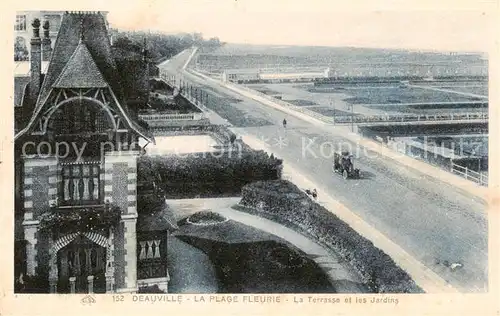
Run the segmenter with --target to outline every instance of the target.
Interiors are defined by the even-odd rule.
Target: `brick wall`
[[[114,257],[115,279],[115,289],[126,288],[125,279],[125,271],[126,265],[124,260],[126,252],[124,245],[124,224],[120,223],[117,228],[114,235]]]
[[[24,158],[24,174],[22,182],[23,190],[23,195],[24,219],[23,224],[26,243],[26,253],[27,275],[33,275],[46,272],[47,263],[46,240],[38,231],[38,216],[49,209],[52,202],[55,202],[55,198],[57,194],[57,159],[52,157],[45,158]]]
[[[114,242],[115,278],[115,287],[118,292],[134,292],[137,288],[136,267],[137,263],[136,248],[136,229],[137,207],[136,197],[137,191],[137,152],[130,152],[124,151],[107,153],[105,157],[104,184],[104,200],[110,202],[119,207],[122,211],[122,217],[120,225],[115,234]]]

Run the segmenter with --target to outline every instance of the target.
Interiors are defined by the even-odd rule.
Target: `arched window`
[[[52,114],[48,126],[48,130],[52,132],[56,135],[68,135],[91,134],[103,134],[113,128],[112,122],[107,111],[98,104],[89,100],[82,99],[78,99],[61,106]]]

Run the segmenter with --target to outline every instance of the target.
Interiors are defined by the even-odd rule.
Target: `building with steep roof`
[[[119,71],[111,48],[105,15],[99,12],[67,12],[62,15],[60,27],[46,71],[42,71],[42,51],[43,39],[40,34],[41,20],[35,19],[32,24],[34,34],[30,40],[30,68],[29,77],[16,78],[15,98],[16,114],[15,153],[16,217],[16,248],[16,267],[16,278],[23,277],[39,285],[37,290],[55,293],[80,292],[137,292],[139,284],[156,284],[165,290],[168,282],[168,270],[166,264],[166,239],[173,226],[167,221],[158,221],[151,227],[151,217],[141,216],[137,201],[137,159],[155,139],[138,119],[138,106],[137,95],[148,95],[148,71],[129,74],[129,78]],[[139,83],[132,87],[123,83],[131,81]],[[148,69],[146,62],[135,67]],[[129,102],[133,97],[136,102]]]

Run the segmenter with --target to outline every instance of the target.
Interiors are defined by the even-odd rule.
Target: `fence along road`
[[[272,106],[270,101],[262,98],[257,101],[257,97],[252,94],[237,93],[215,80],[211,80],[183,72],[182,67],[192,51],[189,51],[170,61],[161,71],[184,77],[183,81],[187,80],[208,87],[206,91],[242,100],[234,106],[249,116],[275,121],[275,126],[249,127],[237,127],[233,129],[260,139],[265,138],[272,143],[280,137],[285,137],[287,142],[285,146],[273,145],[273,151],[287,162],[293,163],[297,171],[313,180],[318,189],[324,187],[326,194],[331,196],[393,242],[418,261],[462,292],[478,292],[485,291],[487,287],[487,233],[486,206],[484,201],[465,190],[398,162],[412,159],[385,149],[377,149],[373,142],[364,143],[362,139],[358,141],[355,135],[347,135],[346,128],[321,125],[321,121],[305,115],[301,116],[286,112],[278,105]],[[355,163],[360,168],[364,179],[347,181],[331,172],[332,157],[302,155],[303,141],[317,140],[310,148],[318,153],[321,144],[329,142],[335,144],[342,142],[361,149]],[[443,264],[444,260],[451,263],[459,262],[463,264],[463,268],[453,271]],[[279,126],[285,116],[289,124],[286,130]],[[446,175],[468,183],[470,182],[444,171]],[[424,163],[417,168],[435,170]]]

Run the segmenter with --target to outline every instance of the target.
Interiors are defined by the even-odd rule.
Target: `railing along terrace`
[[[393,115],[383,115],[361,116],[363,115],[355,116],[335,116],[335,123],[350,123],[351,121],[355,123],[378,122],[401,122],[424,121],[451,121],[474,120],[488,120],[488,113],[463,113],[453,114],[455,113],[428,115],[424,114],[420,115],[403,114]]]
[[[451,172],[465,178],[466,179],[474,182],[479,184],[483,186],[488,186],[488,175],[485,174],[481,172],[478,172],[454,163],[452,163],[451,168]]]
[[[163,80],[169,84],[173,87],[179,89],[180,93],[180,95],[190,102],[195,105],[201,106],[201,108],[205,108],[204,104],[202,104],[201,100],[196,96],[191,95],[189,89],[184,90],[177,84],[175,80],[175,76],[171,76],[164,72],[163,72],[159,74],[159,78]]]
[[[138,266],[137,273],[138,279],[143,280],[141,279],[163,278],[167,276],[168,272],[166,263],[163,259],[159,258],[156,258],[148,260],[144,261],[145,260],[139,260],[137,264]]]
[[[196,115],[192,114],[139,114],[139,118],[146,121],[163,120],[194,120]]]

